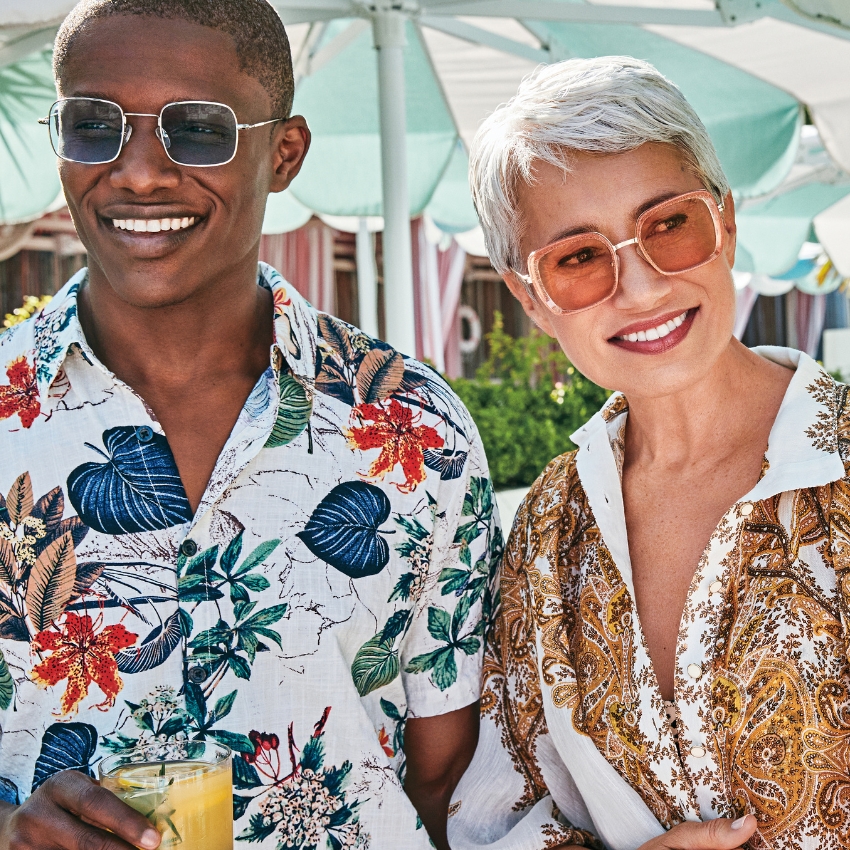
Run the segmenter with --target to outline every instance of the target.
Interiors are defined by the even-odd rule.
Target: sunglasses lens
[[[121,109],[115,104],[105,101],[83,98],[74,98],[56,102],[51,111],[49,121],[51,142],[57,155],[64,159],[76,162],[91,164],[110,162],[116,158],[121,149],[123,126]]]
[[[608,244],[594,234],[582,234],[559,241],[540,252],[536,252],[530,257],[532,271],[553,303],[564,312],[572,312],[585,309],[604,300],[612,295],[616,287],[616,276],[614,256]]]
[[[698,197],[679,199],[665,202],[650,210],[643,217],[639,234],[641,246],[649,259],[663,272],[674,273],[691,269],[706,263],[717,255],[720,239],[707,200]]]
[[[191,166],[206,166],[223,164],[232,159],[236,150],[238,130],[235,115],[230,108],[222,104],[199,102],[184,102],[167,105],[162,114],[163,139],[170,157],[176,163]]]

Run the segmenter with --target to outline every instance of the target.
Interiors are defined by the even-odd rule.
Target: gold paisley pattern
[[[586,737],[617,775],[609,781],[612,802],[622,793],[617,783],[629,785],[665,829],[680,821],[754,813],[760,825],[750,850],[834,849],[850,847],[850,401],[847,387],[837,383],[804,354],[786,352],[797,370],[779,413],[752,500],[734,505],[717,527],[699,563],[683,614],[677,650],[676,696],[678,748],[660,697],[637,620],[631,587],[605,542],[588,495],[618,485],[611,470],[619,471],[628,405],[617,395],[574,438],[581,448],[552,461],[530,491],[508,542],[502,582],[502,604],[485,662],[485,717],[498,725],[515,770],[524,777],[524,790],[514,809],[522,812],[548,794],[568,796],[568,788],[548,787],[535,755],[542,736],[567,741],[567,729]],[[603,428],[616,464],[589,455],[576,460]],[[614,525],[609,515],[602,527],[625,535],[624,520]],[[565,767],[579,777],[582,771],[564,755]],[[539,847],[551,846],[544,831]]]

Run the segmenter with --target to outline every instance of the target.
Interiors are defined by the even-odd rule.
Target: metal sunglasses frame
[[[634,244],[638,253],[654,270],[663,275],[670,276],[686,273],[709,263],[716,259],[722,251],[724,223],[721,217],[725,207],[724,203],[718,204],[712,194],[706,190],[694,190],[660,202],[646,210],[637,219],[635,225],[635,236],[630,239],[614,244],[601,233],[594,231],[569,236],[534,251],[528,256],[527,265],[530,273],[526,275],[512,269],[512,273],[522,282],[530,293],[535,294],[555,315],[565,315],[579,313],[597,306],[611,298],[616,292],[619,284],[620,266],[618,251],[627,246]],[[540,260],[566,242],[574,239],[578,236],[595,236],[610,250],[614,268],[614,285],[606,296],[593,304],[574,310],[566,310],[558,306],[550,297],[543,284],[539,270]],[[711,215],[715,230],[716,241],[714,250],[708,258],[692,266],[672,272],[661,269],[649,256],[643,247],[640,235],[641,227],[645,219],[667,206],[692,198],[698,198],[705,203]]]
[[[66,161],[82,164],[97,165],[107,164],[116,161],[132,136],[133,125],[127,121],[127,117],[148,117],[157,118],[157,126],[155,133],[162,145],[169,160],[176,164],[184,167],[201,168],[216,167],[228,164],[235,158],[239,139],[238,131],[251,129],[287,120],[283,118],[277,118],[253,124],[238,123],[234,110],[226,104],[202,100],[174,101],[164,105],[158,114],[125,112],[121,106],[115,102],[101,98],[71,97],[58,100],[53,103],[47,117],[38,120],[39,124],[49,126],[56,107],[61,103],[72,101],[84,101],[108,104],[115,107],[120,111],[122,119],[121,141],[116,155],[111,159],[94,162],[80,161],[63,156],[57,151],[51,134],[51,144],[57,156]],[[167,108],[184,104],[191,104],[222,107],[232,114],[237,132],[233,153],[228,159],[222,162],[203,164],[192,164],[182,163],[174,159],[169,152],[168,135],[162,125],[162,115]]]

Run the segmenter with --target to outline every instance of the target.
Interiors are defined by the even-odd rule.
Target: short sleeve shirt
[[[759,830],[746,846],[760,850],[836,850],[850,846],[850,480],[850,400],[847,386],[837,382],[804,353],[767,347],[755,351],[795,371],[771,430],[759,482],[721,518],[697,564],[682,615],[675,658],[675,713],[662,701],[636,609],[621,484],[627,400],[618,393],[572,438],[580,448],[553,461],[533,487],[519,513],[508,541],[501,583],[501,610],[485,661],[480,742],[473,763],[457,789],[449,831],[454,850],[539,850],[571,844],[603,845],[611,850],[632,850],[680,822],[755,814]]]
[[[435,371],[311,306],[271,268],[260,263],[258,282],[274,294],[275,315],[270,364],[247,400],[194,514],[190,509],[166,435],[144,400],[96,360],[77,318],[77,296],[86,279],[85,269],[70,281],[42,314],[0,336],[0,798],[20,803],[54,772],[71,768],[91,773],[104,756],[118,752],[142,758],[180,755],[189,739],[215,739],[234,750],[235,838],[267,848],[428,848],[430,842],[402,788],[406,719],[437,715],[467,706],[479,698],[483,632],[492,604],[492,583],[502,544],[491,483],[476,428],[462,405]]]

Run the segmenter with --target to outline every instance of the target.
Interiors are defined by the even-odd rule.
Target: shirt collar
[[[763,475],[745,499],[761,500],[789,490],[821,486],[845,477],[845,469],[839,453],[838,440],[838,386],[833,378],[814,360],[803,352],[781,347],[765,346],[752,349],[761,356],[795,371],[770,432]],[[595,416],[571,436],[579,451],[594,455],[597,463],[604,463],[606,468],[622,456],[619,445],[629,406],[621,393],[615,393]],[[581,466],[596,465],[590,457]],[[607,452],[599,451],[606,445],[610,448]],[[600,454],[607,454],[609,458],[601,459]]]
[[[272,292],[274,303],[274,340],[271,351],[271,364],[276,371],[280,371],[285,363],[291,373],[310,385],[315,382],[315,371],[317,324],[316,311],[275,269],[264,263],[258,263],[258,284]],[[94,358],[86,341],[78,316],[78,295],[87,278],[87,269],[83,268],[72,277],[34,321],[34,342],[37,383],[42,400],[46,400],[51,386],[62,368],[69,349],[76,344],[92,363]]]

